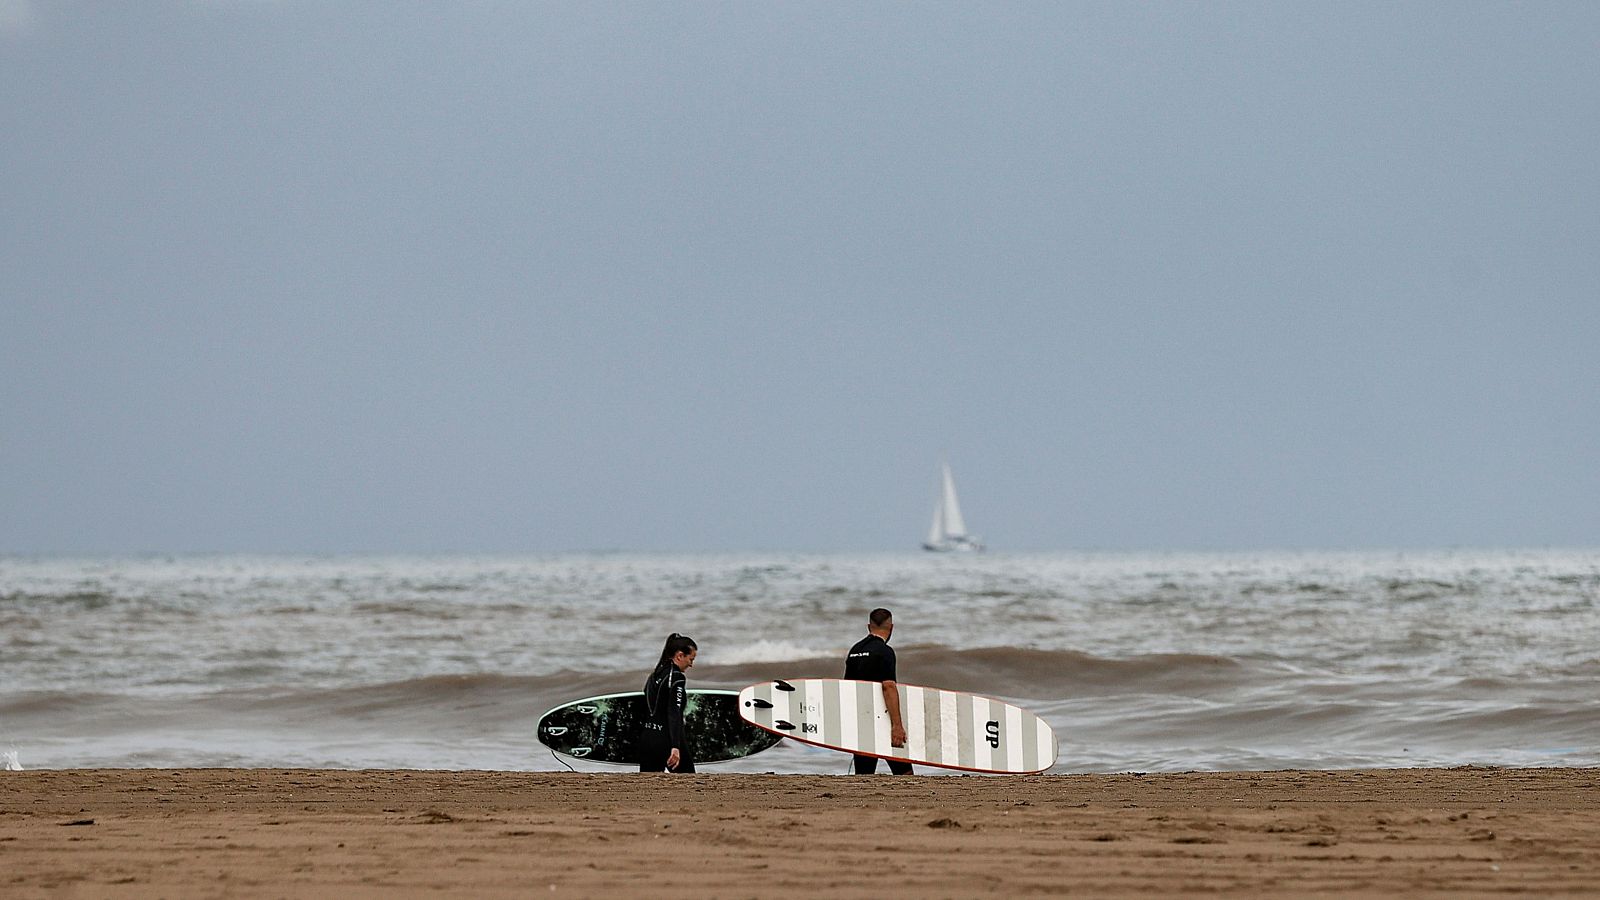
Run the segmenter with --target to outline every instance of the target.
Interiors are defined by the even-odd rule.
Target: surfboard
[[[539,741],[553,751],[574,758],[611,764],[638,765],[638,742],[647,711],[643,692],[626,692],[579,699],[552,708],[541,716],[535,729]],[[735,691],[690,689],[686,694],[685,731],[695,765],[729,761],[768,749],[781,741],[781,736],[745,723],[738,714],[738,695]]]
[[[738,713],[747,722],[769,732],[828,749],[936,767],[995,774],[1035,774],[1049,769],[1057,759],[1058,743],[1052,727],[1037,716],[1013,704],[975,694],[897,683],[907,740],[904,746],[890,746],[890,723],[880,683],[834,679],[797,679],[764,682],[747,687],[738,693]]]

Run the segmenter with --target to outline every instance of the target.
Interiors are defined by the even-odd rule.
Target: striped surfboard
[[[907,741],[904,746],[891,746],[890,724],[880,683],[817,678],[762,682],[745,688],[738,695],[739,714],[746,721],[768,731],[823,748],[935,767],[987,773],[1033,774],[1048,770],[1056,760],[1059,745],[1052,728],[1039,717],[1015,705],[971,693],[897,684]]]

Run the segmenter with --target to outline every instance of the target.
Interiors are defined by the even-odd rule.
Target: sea
[[[165,557],[77,559],[0,557],[0,759],[26,769],[101,767],[277,767],[604,771],[603,765],[555,757],[533,737],[541,712],[575,698],[640,688],[669,632],[690,634],[701,647],[689,686],[734,689],[765,679],[841,675],[845,650],[860,637],[875,606],[893,610],[901,682],[978,692],[1017,703],[1047,719],[1060,738],[1055,773],[1455,766],[1597,766],[1600,755],[1600,551],[1451,551],[1434,552],[821,555],[578,554],[537,557]],[[788,741],[764,753],[702,771],[845,773],[848,757]]]

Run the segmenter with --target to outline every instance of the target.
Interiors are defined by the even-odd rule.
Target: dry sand
[[[1466,769],[1014,777],[773,776],[289,770],[104,770],[0,772],[0,896],[176,897],[606,896],[755,897],[787,895],[931,897],[1052,893],[1166,896],[1194,891],[1280,897],[1600,893],[1600,769]]]

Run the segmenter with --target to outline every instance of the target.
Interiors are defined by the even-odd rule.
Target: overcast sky
[[[928,526],[940,458],[953,464],[969,525],[1001,550],[1600,546],[1600,3],[430,3],[0,0],[0,553],[565,551],[570,549],[912,551]]]

